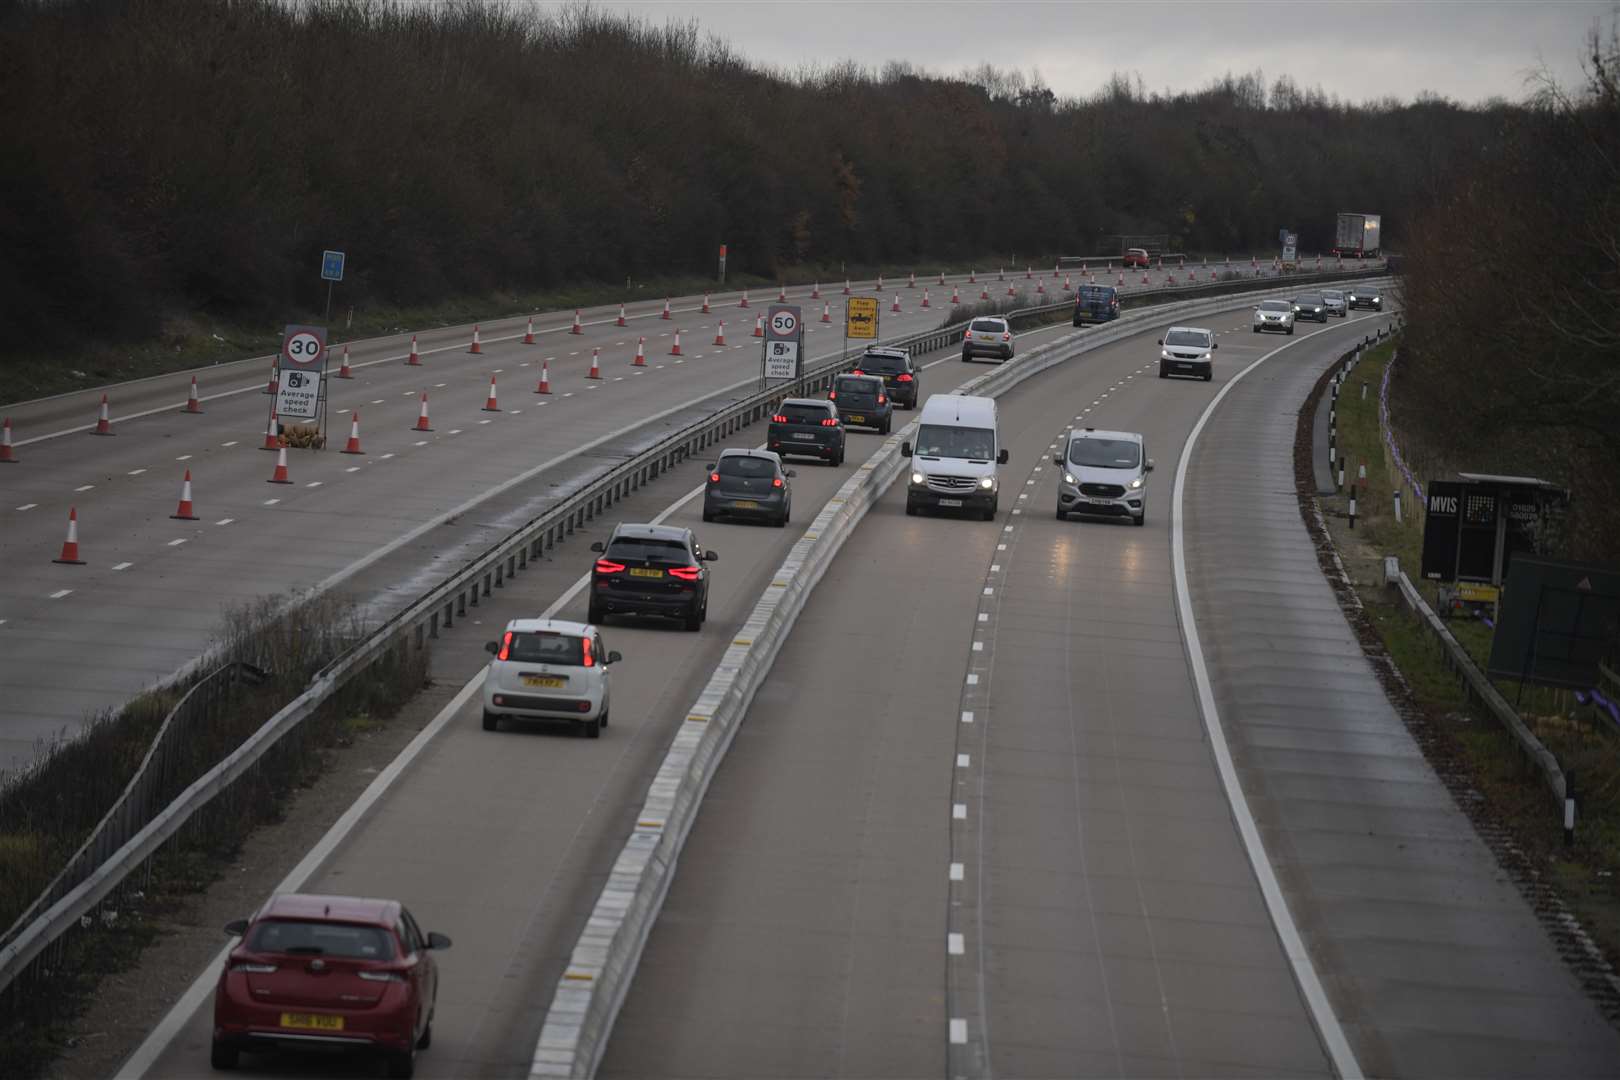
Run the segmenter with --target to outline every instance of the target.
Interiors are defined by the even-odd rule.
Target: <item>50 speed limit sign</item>
[[[799,323],[797,311],[788,309],[780,309],[771,311],[770,322],[771,336],[782,338],[797,338]]]

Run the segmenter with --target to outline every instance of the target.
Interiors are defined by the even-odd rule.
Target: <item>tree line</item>
[[[1280,227],[1297,228],[1306,251],[1330,246],[1335,211],[1382,212],[1391,242],[1498,138],[1514,107],[1463,108],[1437,98],[1349,105],[1258,74],[1222,78],[1199,92],[1159,96],[1119,75],[1090,99],[1060,99],[1036,80],[990,68],[944,77],[895,63],[874,71],[848,63],[783,72],[760,70],[693,24],[659,25],[582,6],[550,12],[493,3],[412,4],[349,0],[295,4],[259,0],[9,0],[0,4],[0,138],[9,162],[0,175],[0,277],[15,346],[80,334],[126,340],[153,333],[165,312],[275,318],[320,305],[319,251],[349,253],[348,298],[402,304],[565,283],[712,272],[719,243],[729,243],[732,269],[771,278],[798,266],[1118,252],[1117,234],[1167,234],[1173,247],[1206,252],[1270,250]]]

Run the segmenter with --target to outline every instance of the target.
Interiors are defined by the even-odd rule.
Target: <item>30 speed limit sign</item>
[[[326,352],[326,331],[324,327],[287,325],[284,332],[277,382],[276,413],[282,419],[312,420],[318,418],[322,401]]]
[[[324,357],[326,346],[324,328],[290,325],[285,330],[282,351],[283,365],[304,368],[320,364]]]

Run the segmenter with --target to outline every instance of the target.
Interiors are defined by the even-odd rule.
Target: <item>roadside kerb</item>
[[[95,867],[32,922],[10,934],[0,950],[0,992],[4,992],[51,945],[73,928],[176,836],[190,818],[251,769],[281,737],[314,714],[333,692],[394,649],[423,648],[528,564],[644,484],[751,423],[770,416],[779,400],[822,389],[851,362],[839,355],[813,367],[798,380],[752,394],[671,435],[588,482],[454,572],[404,610],[397,613],[315,677],[305,691],[277,713],[239,747],[150,819],[103,863]],[[1135,309],[1102,327],[1027,354],[969,385],[1004,387],[999,379],[1019,381],[1066,357],[1129,335],[1141,322],[1227,307],[1233,294],[1275,289],[1276,280],[1259,279],[1220,283],[1222,296]],[[966,324],[962,323],[882,342],[927,351],[950,344]],[[1153,291],[1166,297],[1184,294],[1180,288]],[[1052,312],[1069,306],[1066,300],[1044,308]],[[1063,354],[1042,362],[1039,357],[1054,350]]]
[[[898,444],[916,426],[914,420],[886,440],[826,504],[775,574],[690,709],[648,788],[644,803],[559,979],[531,1063],[530,1077],[592,1077],[601,1062],[615,1021],[675,872],[676,864],[703,797],[751,703],[813,588],[866,512],[904,470]],[[995,397],[1035,375],[1110,342],[1140,332],[1142,323],[1197,315],[1230,307],[1230,298],[1191,300],[1124,316],[1096,332],[1042,346],[963,384],[957,392]]]

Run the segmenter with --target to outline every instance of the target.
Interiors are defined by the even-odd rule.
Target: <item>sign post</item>
[[[880,299],[875,297],[852,297],[846,300],[846,314],[844,330],[844,357],[847,362],[850,339],[874,341],[878,337],[880,313]]]
[[[333,288],[335,284],[343,279],[345,259],[345,253],[340,251],[324,250],[322,260],[321,277],[328,282],[328,293],[326,306],[325,321],[330,322],[330,316]]]
[[[278,420],[285,423],[288,419],[314,421],[319,431],[324,429],[325,396],[324,391],[327,350],[325,328],[290,324],[285,327],[280,357],[280,378],[273,408]]]
[[[767,309],[762,372],[762,380],[767,387],[774,382],[795,381],[800,377],[804,329],[801,308],[795,305],[773,304]]]

